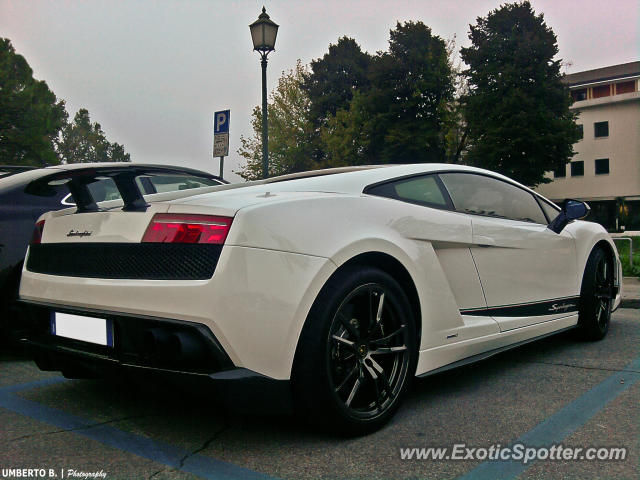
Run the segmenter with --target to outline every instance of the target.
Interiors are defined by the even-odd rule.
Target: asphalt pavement
[[[600,342],[582,343],[566,332],[498,355],[481,362],[414,382],[411,393],[392,422],[380,431],[362,438],[345,439],[312,430],[291,416],[249,415],[226,410],[216,402],[216,392],[189,389],[164,383],[135,380],[66,380],[54,373],[41,372],[19,352],[4,352],[0,358],[0,478],[25,478],[26,470],[17,475],[15,469],[31,469],[32,478],[73,478],[154,479],[439,479],[583,479],[587,478],[632,479],[640,478],[640,310],[620,308],[614,315],[608,336]],[[539,460],[527,463],[483,460],[402,460],[400,449],[463,445],[479,449],[520,444],[529,447],[625,447],[625,460]]]

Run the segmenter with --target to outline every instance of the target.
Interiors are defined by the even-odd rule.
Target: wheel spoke
[[[347,346],[352,349],[355,350],[355,342],[349,340],[343,337],[341,337],[337,335],[332,335],[332,338],[338,342],[342,344]]]
[[[375,401],[376,407],[378,410],[381,409],[381,404],[380,400],[381,396],[377,380],[374,380],[373,383],[375,391],[375,397],[376,395]]]
[[[370,332],[376,327],[375,323],[375,319],[373,311],[373,307],[374,291],[370,285],[368,288],[368,331]]]
[[[389,397],[391,399],[394,395],[387,378],[383,371],[381,371],[379,376],[380,380],[381,380],[383,385],[383,388],[387,393]]]
[[[385,293],[380,294],[380,298],[376,315],[375,319],[377,324],[380,324],[381,320],[384,303],[385,297]]]
[[[339,319],[341,323],[349,333],[356,341],[360,339],[360,334],[356,328],[352,325],[350,321],[345,315],[340,312],[338,314],[338,319]]]
[[[357,363],[354,367],[347,375],[343,380],[338,387],[335,388],[335,391],[338,392],[343,388],[346,383],[350,380],[354,373],[355,373],[360,370],[359,369],[359,365]]]
[[[350,405],[359,389],[361,385],[361,376],[359,376],[356,380],[352,389],[345,403],[346,405],[347,406],[351,406]]]
[[[374,381],[377,380],[378,376],[374,368],[365,361],[364,364],[366,370],[370,375]]]
[[[376,340],[372,340],[370,343],[373,345],[378,345],[383,344],[391,340],[392,338],[401,333],[406,329],[406,325],[401,325],[397,330],[386,336]]]
[[[370,363],[371,361],[371,366],[376,370],[378,374],[384,375],[384,370],[374,359],[369,356],[367,359]]]
[[[371,355],[378,354],[384,354],[397,353],[402,351],[406,351],[407,349],[406,345],[400,345],[402,346],[388,347],[383,347],[372,350],[370,352]]]

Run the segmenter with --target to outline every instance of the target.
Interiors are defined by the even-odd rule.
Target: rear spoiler
[[[100,210],[87,186],[101,179],[111,178],[114,182],[124,203],[123,211],[145,211],[149,207],[136,181],[137,176],[152,176],[158,174],[165,174],[173,172],[180,175],[189,173],[188,169],[165,166],[141,165],[125,165],[121,166],[94,166],[60,171],[46,177],[45,181],[46,185],[57,185],[66,184],[76,204],[77,213],[94,212]]]

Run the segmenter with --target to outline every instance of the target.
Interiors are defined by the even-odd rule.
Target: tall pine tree
[[[32,70],[23,56],[16,53],[9,39],[0,38],[0,163],[8,164],[41,166],[59,163],[54,147],[54,142],[67,117],[64,101],[58,100],[45,82],[34,79]]]
[[[464,73],[468,80],[469,92],[464,99],[464,109],[469,131],[467,163],[500,172],[530,186],[548,182],[544,173],[568,162],[575,153],[572,146],[580,138],[574,115],[569,109],[571,103],[568,91],[562,84],[560,71],[561,59],[553,60],[558,52],[557,39],[551,28],[546,25],[542,14],[536,16],[529,1],[507,4],[476,20],[478,24],[470,26],[471,47],[461,49],[461,57],[469,67]]]

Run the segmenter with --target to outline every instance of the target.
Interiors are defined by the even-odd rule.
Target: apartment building
[[[578,112],[578,124],[582,130],[582,138],[574,146],[576,154],[566,166],[548,174],[552,182],[538,187],[537,191],[543,195],[558,202],[568,198],[573,198],[587,201],[593,210],[589,220],[600,222],[610,230],[640,230],[640,61],[566,75],[565,79],[575,103],[570,107]]]

